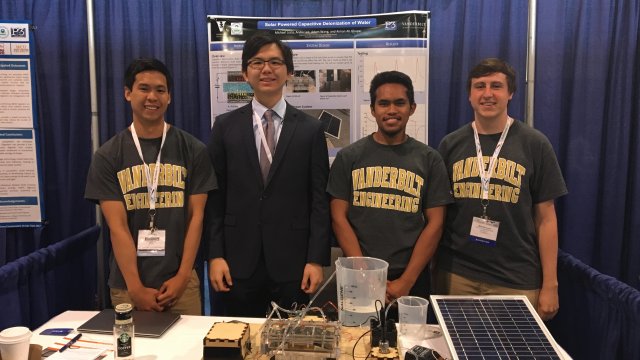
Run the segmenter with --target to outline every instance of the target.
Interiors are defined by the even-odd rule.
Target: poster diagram
[[[427,70],[427,60],[425,56],[413,55],[396,56],[394,55],[385,55],[381,56],[369,56],[364,58],[363,73],[364,86],[363,91],[369,91],[370,81],[374,75],[380,72],[393,70],[402,72],[408,75],[412,80],[415,92],[425,92],[427,85],[426,68]]]

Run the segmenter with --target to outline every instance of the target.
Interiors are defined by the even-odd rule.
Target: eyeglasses
[[[247,62],[248,66],[252,69],[257,70],[262,70],[267,63],[268,63],[271,69],[276,69],[281,67],[285,64],[284,60],[278,58],[274,58],[272,59],[267,60],[259,59],[252,59]]]

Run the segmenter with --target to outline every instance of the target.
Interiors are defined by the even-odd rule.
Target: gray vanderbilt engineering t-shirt
[[[162,150],[155,219],[157,228],[166,231],[165,256],[137,257],[137,263],[141,281],[146,287],[159,288],[162,283],[176,274],[182,258],[188,213],[188,197],[193,194],[203,194],[217,187],[214,171],[205,146],[197,139],[184,131],[172,126],[168,131],[164,146]],[[149,208],[147,184],[143,164],[138,154],[130,131],[125,129],[103,144],[94,155],[87,179],[85,198],[93,201],[108,200],[122,201],[126,211],[128,224],[134,242],[137,246],[138,230],[149,229]],[[161,138],[140,140],[145,162],[154,166],[160,146]],[[112,252],[110,266],[109,286],[113,288],[126,289],[126,285]]]
[[[534,217],[534,204],[554,199],[568,193],[552,146],[542,133],[519,121],[514,121],[497,159],[494,174],[490,180],[489,197],[487,213],[490,219],[500,222],[495,246],[488,246],[469,240],[472,218],[482,216],[481,195],[473,128],[468,124],[448,135],[441,142],[439,150],[444,160],[451,180],[455,203],[448,208],[445,230],[436,255],[436,267],[475,280],[517,289],[538,289],[541,285],[541,266]],[[501,133],[489,135],[479,135],[483,154],[486,164],[493,153]]]
[[[410,137],[404,143],[397,145],[385,145],[377,143],[370,135],[341,150],[334,161],[330,172],[327,190],[330,195],[349,202],[348,219],[357,236],[364,255],[379,258],[390,263],[389,270],[403,270],[408,263],[419,235],[426,225],[423,211],[428,208],[445,205],[453,201],[443,161],[437,151]]]

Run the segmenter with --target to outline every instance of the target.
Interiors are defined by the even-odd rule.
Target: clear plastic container
[[[407,336],[412,339],[420,339],[425,336],[423,334],[426,327],[427,314],[429,302],[427,299],[414,296],[403,296],[398,299],[399,324],[401,336]]]
[[[379,301],[378,309],[384,306],[385,298],[388,264],[386,261],[380,259],[368,257],[341,257],[336,260],[337,298],[338,302],[339,320],[342,325],[347,326],[353,326],[368,325],[370,318],[377,318],[376,309],[376,301]]]

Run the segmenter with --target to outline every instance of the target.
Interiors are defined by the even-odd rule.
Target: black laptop
[[[168,312],[156,312],[138,311],[134,310],[133,313],[134,332],[136,336],[145,337],[159,337],[171,327],[180,317],[180,315]],[[77,330],[79,332],[108,334],[112,334],[115,317],[114,309],[105,309],[80,326]]]

